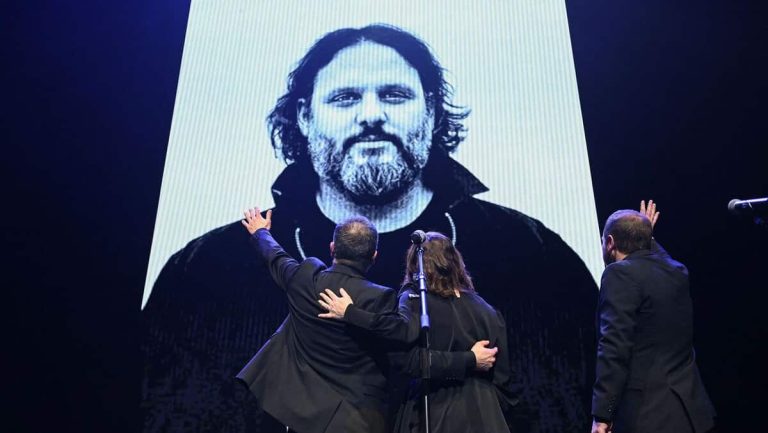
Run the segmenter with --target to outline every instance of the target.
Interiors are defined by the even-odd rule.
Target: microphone
[[[426,240],[426,234],[424,231],[420,230],[415,230],[410,236],[410,238],[413,244],[420,245]]]
[[[733,199],[728,204],[728,210],[733,214],[740,215],[764,217],[768,216],[768,198],[758,198],[754,199],[745,200]]]

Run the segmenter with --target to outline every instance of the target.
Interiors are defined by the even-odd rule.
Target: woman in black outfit
[[[505,322],[502,316],[476,292],[461,255],[448,237],[436,232],[428,232],[423,246],[424,250],[423,259],[428,293],[427,302],[430,319],[430,346],[432,362],[431,379],[428,384],[430,432],[480,432],[485,433],[510,432],[504,415],[516,402],[513,378],[510,372]],[[399,408],[395,422],[395,432],[419,432],[422,418],[422,388],[419,345],[415,344],[409,351],[393,356],[395,366],[412,378],[405,399]],[[408,249],[403,291],[400,298],[401,311],[409,310],[408,334],[411,339],[419,333],[420,302],[415,275],[418,271],[417,246],[413,245]],[[477,342],[498,350],[493,367],[485,371],[476,367],[474,358],[461,363],[461,356],[446,360],[447,354],[466,353]]]

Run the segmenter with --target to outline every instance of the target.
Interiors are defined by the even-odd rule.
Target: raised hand
[[[654,227],[658,219],[660,212],[656,212],[656,204],[653,200],[649,200],[647,206],[645,200],[641,200],[640,209],[640,213],[644,214],[650,221],[652,225],[652,229]]]
[[[252,236],[257,230],[264,228],[268,230],[271,228],[271,222],[272,210],[268,210],[266,213],[266,217],[262,217],[259,208],[255,208],[244,211],[244,218],[241,222]]]
[[[476,360],[476,364],[475,369],[479,371],[487,371],[491,369],[496,361],[495,356],[498,351],[498,348],[486,348],[491,343],[487,340],[482,340],[476,342],[471,349],[475,356]]]

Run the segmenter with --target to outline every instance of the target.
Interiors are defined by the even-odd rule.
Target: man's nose
[[[382,103],[378,98],[377,95],[371,94],[365,94],[360,105],[356,120],[359,125],[370,126],[379,125],[387,121],[387,114]]]

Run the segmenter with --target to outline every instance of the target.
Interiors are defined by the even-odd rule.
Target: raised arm
[[[251,236],[251,243],[255,248],[258,253],[265,261],[272,277],[278,286],[285,290],[290,286],[288,284],[298,270],[301,265],[294,259],[278,244],[269,231],[272,221],[272,211],[268,210],[263,218],[258,207],[244,211],[244,218],[242,222]]]

